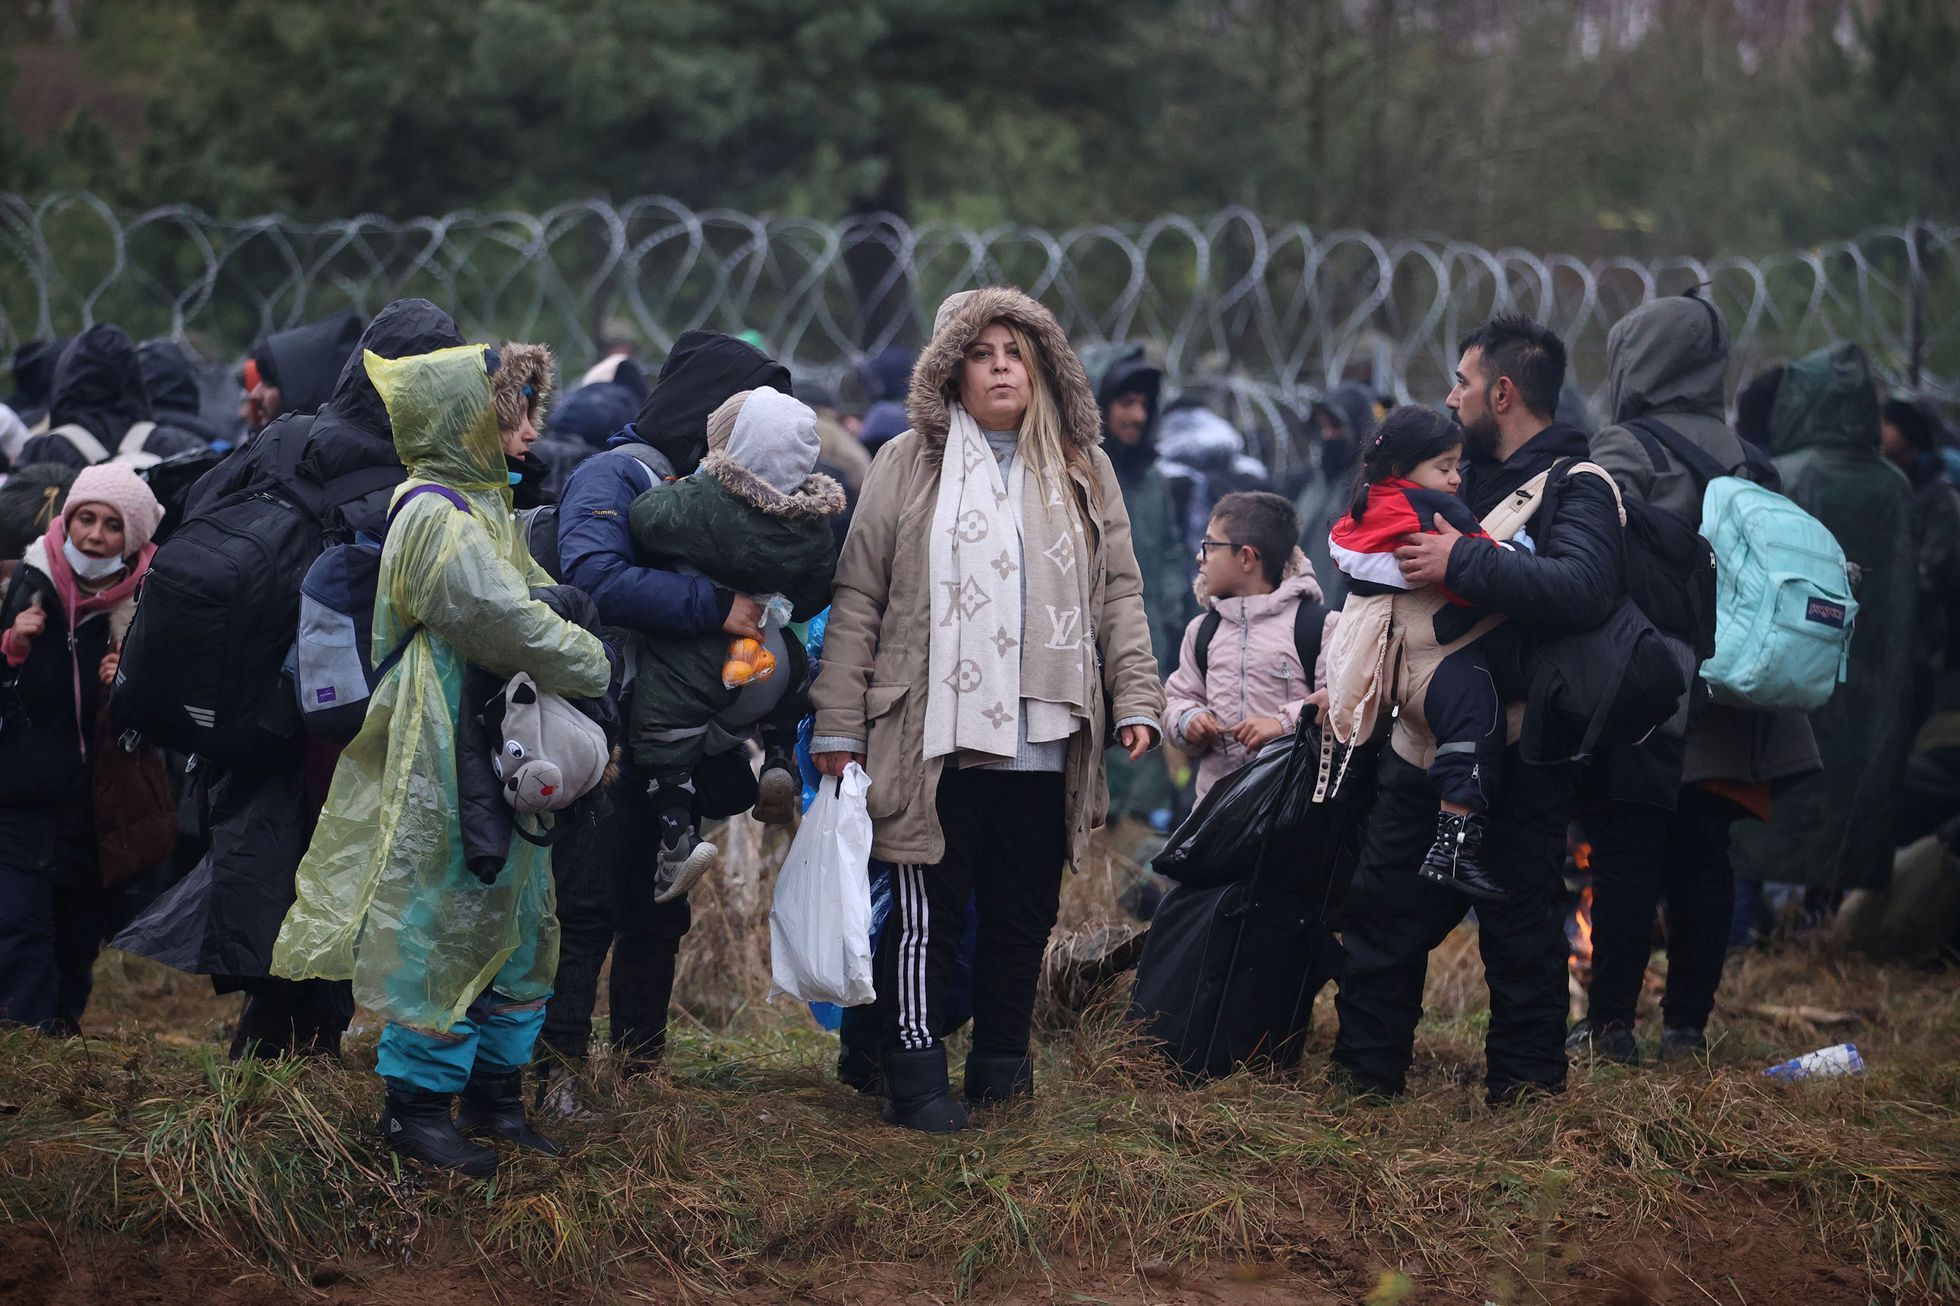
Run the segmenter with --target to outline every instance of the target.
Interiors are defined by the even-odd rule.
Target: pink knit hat
[[[106,505],[116,510],[124,522],[126,553],[132,555],[141,551],[153,538],[165,511],[143,480],[128,465],[108,462],[87,467],[78,473],[67,493],[63,516],[65,529],[79,505],[92,502]]]

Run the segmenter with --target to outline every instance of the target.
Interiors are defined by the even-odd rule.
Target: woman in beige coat
[[[941,1031],[945,994],[971,895],[978,908],[973,1044],[966,1068],[965,1099],[973,1107],[1032,1092],[1029,1029],[1040,964],[1057,912],[1063,866],[1079,861],[1108,807],[1103,753],[1112,735],[1135,759],[1154,746],[1163,704],[1126,512],[1111,464],[1100,449],[1101,416],[1081,364],[1051,313],[1018,290],[997,287],[950,296],[912,376],[907,408],[912,427],[877,455],[840,558],[821,671],[814,688],[816,764],[828,776],[859,760],[870,774],[875,857],[893,862],[895,902],[879,954],[877,989],[885,1027],[886,1121],[940,1133],[963,1127],[967,1113],[951,1094]]]

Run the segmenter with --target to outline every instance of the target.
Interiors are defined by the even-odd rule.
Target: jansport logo
[[[1823,599],[1813,597],[1808,600],[1805,617],[1809,621],[1842,629],[1845,623],[1846,610],[1844,605]]]

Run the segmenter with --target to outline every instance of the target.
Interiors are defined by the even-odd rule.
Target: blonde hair
[[[1067,438],[1049,378],[1046,358],[1033,338],[1017,321],[1003,320],[1030,375],[1030,401],[1019,428],[1019,446],[1041,483],[1063,487],[1065,500],[1082,517],[1087,517],[1090,504],[1100,508],[1100,486],[1087,452]],[[1082,502],[1085,491],[1089,502]]]

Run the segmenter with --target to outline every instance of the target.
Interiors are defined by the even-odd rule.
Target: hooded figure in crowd
[[[712,579],[645,564],[629,527],[634,501],[654,486],[694,472],[707,451],[709,418],[731,395],[763,386],[789,393],[789,370],[746,343],[717,332],[689,331],[678,339],[636,421],[613,434],[605,451],[585,460],[570,478],[558,509],[560,577],[593,597],[601,621],[636,636],[679,640],[711,634],[758,636],[759,607],[753,597],[717,585]],[[557,1060],[547,1104],[564,1115],[577,1113],[576,1073],[590,1051],[598,984],[610,951],[611,1040],[628,1074],[646,1071],[663,1053],[678,948],[692,921],[685,895],[658,902],[654,860],[663,824],[645,774],[629,766],[609,792],[615,811],[595,825],[574,825],[554,862],[564,943],[555,996],[548,1009],[543,1037]],[[695,771],[694,811],[703,820],[721,819],[754,806],[758,782],[743,753],[731,752],[707,760]],[[659,680],[661,667],[641,665],[638,678]]]
[[[1894,822],[1906,756],[1915,723],[1910,720],[1917,570],[1913,544],[1912,488],[1904,475],[1880,454],[1879,398],[1867,357],[1857,345],[1840,342],[1785,365],[1769,418],[1769,437],[1785,494],[1829,528],[1845,552],[1858,605],[1846,680],[1810,719],[1824,768],[1776,798],[1767,825],[1742,827],[1735,833],[1736,873],[1740,878],[1833,890],[1885,887],[1892,867]]]
[[[602,449],[609,437],[633,421],[646,397],[645,389],[637,390],[616,382],[599,382],[580,385],[566,394],[553,413],[552,426],[553,437],[561,440],[581,442],[588,447],[588,454]]]
[[[204,413],[202,398],[193,364],[182,348],[172,340],[160,338],[142,342],[137,348],[137,359],[144,385],[150,399],[152,416],[157,421],[191,433],[208,443],[226,442],[232,432],[210,420]]]
[[[632,501],[657,480],[692,474],[707,451],[707,416],[732,394],[764,385],[788,394],[792,385],[788,369],[748,344],[719,332],[688,331],[677,340],[637,418],[607,440],[609,452],[636,447],[648,461],[630,455],[591,462],[565,493],[560,516],[560,550],[567,581],[590,593],[606,623],[649,631],[693,634],[716,629],[727,619],[735,596],[704,578],[633,566],[634,548],[626,520]]]
[[[114,459],[142,468],[165,458],[206,448],[206,442],[192,432],[155,422],[133,341],[120,327],[99,323],[79,335],[63,353],[55,371],[47,432],[24,443],[17,462],[60,462],[79,468]]]
[[[45,432],[56,367],[62,354],[71,342],[71,338],[57,337],[25,341],[16,348],[10,366],[14,389],[4,402],[17,415],[33,435]]]
[[[547,443],[539,437],[553,392],[554,357],[546,345],[506,342],[499,351],[499,367],[491,379],[498,425],[515,507],[519,511],[535,508],[558,497],[553,483],[554,468],[540,450]]]
[[[1371,437],[1378,418],[1378,402],[1372,389],[1362,382],[1351,380],[1341,382],[1313,411],[1315,434],[1312,477],[1294,494],[1294,504],[1302,529],[1301,546],[1313,573],[1325,591],[1325,603],[1339,608],[1347,592],[1346,575],[1332,562],[1328,538],[1334,520],[1348,509],[1354,494],[1356,469],[1363,442]]]
[[[212,975],[221,993],[243,989],[250,995],[240,1019],[231,1054],[276,1056],[288,1048],[335,1053],[354,1007],[345,982],[291,981],[270,976],[272,941],[293,898],[293,881],[337,754],[330,742],[307,737],[278,752],[269,751],[256,767],[223,770],[210,781],[209,851],[188,876],[151,905],[115,939],[114,945],[191,973]],[[348,539],[360,531],[383,534],[392,497],[406,473],[393,441],[387,408],[358,355],[347,359],[329,402],[316,414],[289,414],[234,451],[193,489],[185,514],[196,517],[230,492],[253,486],[273,486],[286,441],[303,442],[296,474],[325,488],[330,538]],[[384,306],[362,335],[363,348],[396,359],[462,344],[462,338],[450,316],[425,299],[406,299]]]
[[[1161,678],[1172,672],[1191,600],[1190,579],[1194,568],[1168,482],[1157,464],[1156,432],[1162,383],[1162,371],[1150,364],[1141,343],[1119,343],[1090,347],[1081,354],[1102,416],[1103,448],[1115,472],[1130,517],[1132,542],[1142,577],[1153,651]],[[1146,818],[1171,808],[1175,797],[1163,753],[1155,750],[1133,764],[1121,750],[1112,750],[1108,758],[1112,813]]]
[[[1905,395],[1886,399],[1881,415],[1882,453],[1905,473],[1914,490],[1914,536],[1918,575],[1914,705],[1911,718],[1916,727],[1938,708],[1960,709],[1960,693],[1953,673],[1960,669],[1960,489],[1947,479],[1942,447],[1943,425],[1931,404]]]
[[[937,1133],[963,1128],[967,1112],[951,1095],[944,1042],[947,997],[970,898],[978,910],[972,1037],[963,1096],[977,1108],[1033,1092],[1029,1032],[1041,959],[1056,917],[1064,864],[1079,863],[1108,811],[1104,748],[1115,737],[1135,760],[1157,744],[1163,701],[1123,495],[1102,445],[1102,419],[1085,372],[1052,312],[1020,290],[995,287],[955,294],[942,303],[909,390],[910,428],[877,456],[839,565],[817,686],[812,755],[824,774],[840,777],[854,758],[869,772],[874,857],[895,863],[896,899],[877,958],[887,1122]]]
[[[1217,502],[1231,492],[1269,489],[1269,472],[1264,464],[1246,451],[1246,439],[1238,429],[1207,406],[1202,396],[1187,393],[1169,405],[1160,418],[1156,434],[1159,466],[1175,503],[1187,556],[1194,560],[1207,523]]]
[[[104,932],[104,879],[113,872],[98,847],[107,814],[98,798],[97,772],[114,733],[100,723],[122,638],[134,613],[135,592],[155,551],[153,536],[164,511],[130,467],[112,463],[85,469],[76,476],[65,506],[27,551],[0,604],[0,698],[7,706],[0,727],[0,1025],[19,1023],[63,1035],[77,1034],[91,987],[91,972]]]
[[[1707,704],[1681,739],[1661,733],[1641,745],[1602,749],[1588,780],[1604,801],[1581,819],[1594,853],[1593,958],[1588,1017],[1567,1042],[1610,1059],[1633,1063],[1640,1057],[1633,1033],[1636,1005],[1650,956],[1656,907],[1665,900],[1668,958],[1661,1050],[1663,1058],[1701,1053],[1728,945],[1734,898],[1730,827],[1739,820],[1761,820],[1771,809],[1772,791],[1818,769],[1809,723],[1801,712],[1765,713]],[[1625,496],[1676,513],[1699,529],[1707,481],[1639,422],[1660,422],[1722,467],[1753,472],[1761,465],[1724,421],[1724,379],[1731,351],[1727,324],[1713,302],[1691,293],[1638,306],[1607,335],[1610,423],[1591,437],[1592,459],[1612,474]]]
[[[866,391],[870,402],[858,437],[872,455],[909,427],[905,401],[911,374],[918,356],[917,350],[892,344],[871,358],[865,368]]]
[[[374,642],[406,651],[376,688],[362,729],[340,757],[326,804],[297,877],[298,895],[274,947],[273,971],[288,978],[352,979],[356,999],[386,1019],[376,1066],[389,1088],[381,1129],[390,1146],[415,1159],[481,1176],[495,1168],[495,1152],[466,1142],[457,1130],[490,1133],[551,1154],[558,1150],[525,1124],[520,1079],[538,1034],[558,961],[548,850],[514,839],[503,869],[488,886],[466,866],[459,802],[457,735],[465,671],[476,667],[500,679],[527,672],[542,692],[589,698],[606,693],[612,669],[603,643],[530,595],[552,582],[527,553],[515,518],[484,348],[464,346],[393,360],[367,352],[364,366],[386,405],[407,478],[396,499],[404,505],[389,527],[377,584]],[[452,1123],[450,1109],[459,1091],[464,1097],[462,1120]],[[443,487],[448,493],[413,494],[420,485]]]
[[[839,482],[815,470],[821,447],[815,413],[805,404],[767,386],[732,396],[707,419],[709,452],[693,475],[653,487],[636,499],[629,519],[644,562],[689,571],[750,594],[780,594],[791,606],[790,621],[808,622],[829,606],[838,550],[829,520],[844,513],[847,499]],[[732,686],[726,680],[732,645],[719,631],[678,640],[641,635],[640,665],[659,669],[638,683],[628,732],[634,764],[649,777],[661,822],[656,903],[680,896],[713,864],[716,847],[700,840],[694,774],[711,754],[728,753],[759,732],[765,751],[754,815],[761,822],[782,825],[793,821],[801,788],[793,754],[798,724],[808,711],[809,659],[795,631],[772,626],[762,644],[775,660],[773,675]]]
[[[330,399],[350,359],[358,358],[357,346],[363,334],[360,317],[351,310],[343,310],[321,320],[270,334],[250,355],[257,385],[249,387],[259,412],[256,425],[261,427],[288,413],[314,413]]]

